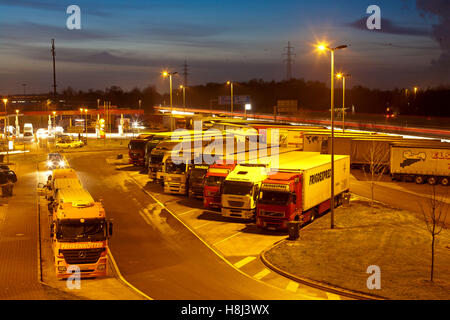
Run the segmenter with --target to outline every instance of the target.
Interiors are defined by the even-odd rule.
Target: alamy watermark
[[[71,15],[67,18],[66,23],[67,29],[72,30],[77,29],[75,30],[80,30],[81,28],[81,10],[79,6],[77,5],[71,5],[67,7],[66,13]]]
[[[381,270],[379,266],[375,265],[371,265],[367,268],[366,273],[371,274],[368,278],[366,282],[366,284],[367,288],[371,290],[376,289],[381,289]]]
[[[366,13],[368,14],[372,14],[367,18],[366,25],[369,30],[380,30],[381,28],[381,10],[379,6],[375,5],[371,5],[367,8]]]
[[[81,273],[80,268],[76,265],[69,265],[66,272],[71,274],[66,281],[66,285],[68,289],[72,290],[77,289],[77,290],[81,289]]]

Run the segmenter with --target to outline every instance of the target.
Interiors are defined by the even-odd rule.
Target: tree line
[[[420,88],[415,92],[413,88],[405,89],[396,88],[391,90],[370,89],[360,86],[355,86],[346,90],[345,97],[346,107],[354,106],[355,112],[362,113],[385,114],[387,107],[400,114],[409,115],[450,117],[450,109],[447,104],[450,99],[450,87],[444,86],[424,89]],[[299,109],[317,111],[328,111],[330,104],[330,90],[325,83],[317,81],[306,81],[302,79],[294,79],[282,81],[266,81],[259,79],[254,79],[249,81],[233,83],[234,95],[249,95],[253,113],[273,113],[273,106],[277,105],[277,100],[297,100]],[[84,105],[90,108],[96,108],[99,98],[101,107],[104,101],[111,101],[111,104],[123,108],[138,108],[141,99],[141,107],[147,112],[151,112],[155,105],[169,105],[169,92],[159,93],[153,85],[142,89],[136,88],[126,91],[117,86],[112,86],[104,90],[77,91],[69,87],[61,92],[60,97],[66,106]],[[229,110],[230,105],[219,105],[219,96],[230,96],[230,87],[223,83],[207,83],[186,88],[186,107]],[[181,89],[173,88],[173,106],[180,107],[183,103],[183,94]],[[342,87],[335,87],[335,107],[342,107]],[[234,111],[242,111],[244,106],[234,105]]]

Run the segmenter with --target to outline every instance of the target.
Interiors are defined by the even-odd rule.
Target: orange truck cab
[[[95,202],[88,192],[81,188],[76,189],[69,188],[58,190],[55,196],[50,235],[54,257],[56,275],[58,279],[64,279],[73,275],[70,266],[75,266],[79,268],[81,278],[88,278],[106,276],[107,274],[108,256],[108,240],[112,234],[112,223],[107,221],[104,208],[100,202]]]
[[[204,182],[203,196],[203,200],[204,208],[208,209],[217,208],[221,209],[221,187],[222,183],[228,175],[234,168],[235,164],[217,163],[210,166],[206,174]]]

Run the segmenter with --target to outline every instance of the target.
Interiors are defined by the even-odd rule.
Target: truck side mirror
[[[296,195],[294,192],[292,195],[292,201],[295,205],[297,201],[296,197]]]
[[[55,226],[53,222],[50,226],[50,238],[53,238],[54,234],[54,226]]]

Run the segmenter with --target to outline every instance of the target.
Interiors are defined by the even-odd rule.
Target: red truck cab
[[[145,151],[146,145],[149,140],[152,136],[144,136],[142,135],[132,140],[131,139],[128,145],[129,161],[129,163],[135,165],[140,166],[144,166],[145,164]]]
[[[228,175],[234,168],[235,164],[217,163],[210,166],[206,174],[205,179],[203,193],[203,198],[204,208],[208,209],[217,208],[221,209],[221,186],[223,182]]]
[[[256,223],[258,227],[262,228],[280,230],[287,230],[287,223],[296,219],[302,219],[302,177],[302,173],[278,172],[271,175],[263,181],[257,206],[256,219]]]

